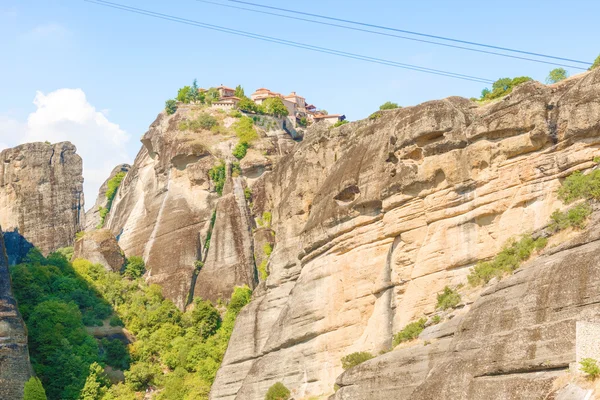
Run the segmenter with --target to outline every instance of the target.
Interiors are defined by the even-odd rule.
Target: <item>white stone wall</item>
[[[592,322],[578,321],[576,324],[576,362],[578,363],[585,358],[592,358],[600,361],[600,323]]]

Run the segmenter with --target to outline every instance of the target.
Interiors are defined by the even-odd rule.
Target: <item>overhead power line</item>
[[[95,4],[165,20],[222,32],[255,39],[318,52],[385,65],[437,75],[444,76],[487,84],[493,83],[493,80],[478,77],[470,75],[462,74],[403,63],[336,50],[277,38],[234,29],[178,17],[170,15],[128,6],[103,0],[84,0],[84,1]]]
[[[288,19],[308,22],[328,26],[383,36],[396,38],[418,42],[432,44],[452,48],[499,56],[516,59],[539,63],[576,69],[582,70],[586,70],[586,68],[543,60],[491,51],[439,42],[394,34],[376,31],[367,29],[332,23],[305,18],[292,16],[283,14],[226,4],[205,0],[196,0],[198,2],[247,11],[266,15],[270,15]],[[255,3],[244,3],[253,5]]]
[[[231,2],[280,11],[330,20],[385,30],[398,32],[448,41],[471,45],[524,54],[553,59],[578,63],[590,66],[593,63],[583,61],[560,57],[532,52],[509,48],[474,42],[429,34],[405,30],[384,26],[356,21],[338,18],[317,14],[282,8],[244,1],[238,0],[226,0]]]

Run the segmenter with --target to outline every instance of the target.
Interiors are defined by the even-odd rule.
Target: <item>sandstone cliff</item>
[[[0,152],[0,223],[5,232],[5,240],[8,251],[9,261],[13,263],[27,252],[31,246],[36,246],[45,254],[62,247],[73,245],[74,234],[83,228],[84,221],[84,204],[82,168],[82,159],[77,155],[75,146],[68,142],[56,143],[58,144],[30,143]]]
[[[108,187],[108,182],[116,175],[121,172],[127,173],[131,167],[129,164],[120,164],[112,170],[109,176],[100,188],[94,206],[85,213],[85,232],[96,230],[101,221],[100,210],[107,207],[108,201],[106,194]]]
[[[24,384],[32,374],[27,343],[27,333],[26,328],[17,308],[16,302],[12,294],[11,283],[8,267],[8,261],[2,233],[0,230],[0,399],[22,399]]]
[[[463,283],[473,263],[495,255],[509,238],[544,227],[552,211],[562,206],[555,194],[562,178],[571,172],[592,167],[600,145],[600,69],[548,87],[534,81],[517,87],[511,95],[483,107],[462,98],[450,98],[377,114],[371,118],[330,130],[318,125],[307,131],[304,141],[252,184],[255,217],[271,211],[276,243],[268,264],[269,277],[255,292],[253,301],[239,315],[224,361],[211,392],[211,399],[260,400],[272,384],[281,380],[298,398],[331,395],[336,378],[342,372],[340,357],[356,351],[369,351],[375,354],[390,348],[392,336],[409,322],[434,311],[437,295],[445,286]],[[595,296],[598,242],[572,249],[566,247],[487,291],[464,316],[453,339],[451,333],[427,347],[397,350],[364,364],[364,374],[351,370],[337,381],[342,387],[335,399],[534,398],[548,391],[557,370],[573,360],[573,322],[580,317],[599,315]]]
[[[231,162],[236,161],[230,153],[239,139],[227,129],[236,119],[214,110],[204,110],[192,105],[181,105],[174,115],[160,114],[142,139],[142,147],[119,189],[104,225],[113,232],[126,256],[142,256],[146,262],[148,282],[162,285],[164,294],[183,309],[194,296],[212,300],[229,297],[235,285],[256,286],[256,279],[252,254],[252,231],[250,214],[245,203],[243,182],[231,176]],[[272,159],[287,151],[295,143],[282,132],[261,132],[260,137],[249,151],[248,160],[240,166],[250,179],[271,168]],[[196,132],[179,128],[181,122],[191,120],[206,111],[218,118],[222,132],[216,133],[206,130]],[[218,195],[208,173],[211,168],[220,164],[222,159],[228,162],[228,177],[223,197]],[[213,227],[212,218],[214,211],[216,215]]]

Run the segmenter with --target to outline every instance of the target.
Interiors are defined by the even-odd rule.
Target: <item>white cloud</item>
[[[12,118],[0,116],[0,146],[14,146],[23,143],[41,141],[49,141],[53,143],[64,141],[69,141],[76,145],[78,154],[83,158],[84,166],[84,188],[87,206],[93,205],[100,186],[117,164],[131,161],[125,148],[131,137],[116,124],[109,121],[101,111],[97,111],[87,100],[84,92],[80,89],[60,89],[47,94],[38,91],[33,102],[37,109],[28,116],[26,123],[20,122]]]

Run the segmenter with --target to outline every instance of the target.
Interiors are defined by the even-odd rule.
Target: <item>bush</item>
[[[243,159],[245,156],[247,152],[249,146],[248,143],[244,142],[239,142],[233,150],[232,154],[235,157],[239,160]]]
[[[397,103],[392,103],[394,102],[387,101],[386,103],[382,104],[379,108],[379,110],[387,110],[401,108]]]
[[[492,278],[497,277],[499,278],[507,274],[512,272],[519,267],[521,262],[527,260],[534,251],[543,249],[547,243],[547,239],[541,237],[534,240],[530,235],[526,235],[518,241],[510,239],[503,249],[493,260],[484,262],[479,262],[471,271],[467,278],[469,283],[474,286],[488,283]]]
[[[226,180],[226,165],[222,160],[220,163],[209,170],[209,178],[214,182],[216,192],[221,196]]]
[[[367,352],[356,352],[343,357],[341,358],[342,365],[343,370],[347,370],[375,357],[371,353]]]
[[[218,124],[218,122],[216,118],[207,113],[201,113],[196,120],[197,123],[202,129],[209,130],[213,127]]]
[[[573,227],[579,229],[585,228],[587,218],[592,212],[591,206],[586,202],[573,207],[565,212],[561,212],[556,209],[551,216],[550,230],[554,233],[565,229],[569,227]]]
[[[515,87],[521,84],[533,80],[529,77],[517,77],[512,79],[508,78],[502,78],[493,83],[492,90],[486,89],[483,90],[481,100],[490,100],[502,97],[510,94]]]
[[[441,322],[441,318],[440,315],[436,315],[432,317],[432,324],[436,325],[437,324]]]
[[[553,84],[563,80],[567,78],[568,76],[568,72],[563,68],[556,68],[551,71],[545,81],[549,84]]]
[[[244,194],[246,201],[250,201],[252,198],[252,190],[250,188],[246,187],[244,190]]]
[[[270,212],[264,211],[261,218],[260,216],[257,220],[258,225],[262,227],[267,227],[268,229],[271,225],[272,219],[272,215]]]
[[[171,99],[170,99],[165,102],[165,110],[168,115],[170,115],[174,114],[177,110],[177,105],[175,100]]]
[[[308,121],[306,117],[302,117],[296,121],[300,127],[307,127],[308,123]]]
[[[334,125],[333,123],[332,128],[335,128],[349,123],[349,121],[345,120],[341,120],[343,121],[337,121]]]
[[[600,67],[600,54],[595,60],[593,64],[589,69],[590,71],[599,67]]]
[[[456,307],[460,303],[461,297],[459,293],[455,290],[451,289],[450,287],[446,286],[442,293],[437,294],[437,303],[436,308],[440,309],[445,310]]]
[[[240,111],[236,110],[231,110],[228,115],[229,117],[236,118],[241,118],[243,115]]]
[[[264,254],[269,258],[272,253],[273,247],[271,243],[265,243],[264,247],[263,245],[263,250]]]
[[[265,400],[286,400],[290,399],[291,393],[289,389],[284,385],[280,382],[277,382],[269,388],[265,396]]]
[[[261,281],[265,281],[268,278],[269,274],[267,268],[268,259],[264,259],[261,263],[257,268],[259,276]]]
[[[47,400],[46,392],[45,391],[39,378],[35,377],[31,377],[25,384],[24,389],[24,400]]]
[[[105,195],[107,200],[108,200],[109,206],[106,207],[110,209],[110,205],[114,199],[116,195],[118,189],[126,174],[125,172],[119,172],[112,177],[107,183],[107,190]]]
[[[580,361],[581,368],[580,368],[582,372],[583,372],[587,375],[588,379],[593,380],[600,376],[600,368],[598,365],[596,360],[592,358],[585,358]]]
[[[232,127],[236,135],[237,135],[241,142],[248,143],[252,143],[258,136],[254,127],[254,122],[252,118],[244,116],[234,123]]]
[[[380,118],[383,114],[379,111],[372,113],[369,117],[368,116],[369,120],[376,120]]]
[[[575,172],[566,178],[558,192],[558,198],[568,204],[579,199],[589,199],[600,200],[600,170],[595,170],[585,175],[578,171]]]
[[[138,256],[133,256],[129,258],[128,257],[124,271],[124,275],[130,278],[135,279],[140,278],[145,272],[145,264],[143,258]]]
[[[422,318],[417,321],[411,323],[407,325],[399,332],[394,336],[393,341],[393,347],[396,347],[398,344],[412,340],[417,338],[424,329],[425,328],[426,320],[425,318]]]

